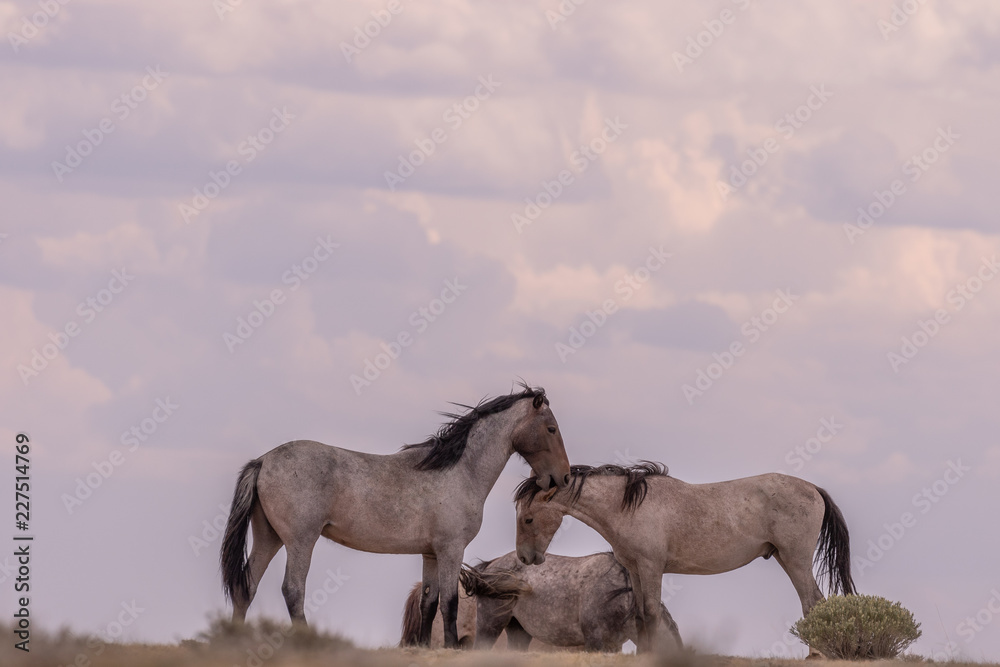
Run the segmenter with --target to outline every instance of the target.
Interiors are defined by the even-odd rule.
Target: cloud
[[[51,575],[40,594],[40,622],[95,630],[92,611],[145,595],[151,606],[135,636],[160,641],[196,632],[210,609],[223,607],[214,558],[193,555],[187,540],[229,500],[238,466],[283,442],[301,437],[386,455],[437,430],[449,405],[507,392],[518,377],[547,387],[573,462],[601,463],[622,454],[665,461],[679,478],[696,484],[790,468],[786,456],[815,436],[821,419],[837,418],[846,426],[795,473],[832,491],[862,545],[954,456],[976,462],[976,480],[996,477],[995,344],[1000,284],[979,274],[1000,248],[994,221],[995,125],[991,94],[999,23],[991,3],[925,5],[883,37],[878,21],[891,20],[893,2],[805,3],[789,7],[728,0],[712,5],[586,3],[550,24],[555,2],[405,4],[387,21],[382,2],[237,6],[221,16],[204,1],[145,6],[115,1],[69,5],[17,51],[0,52],[6,95],[0,114],[0,301],[8,318],[0,333],[6,438],[23,429],[37,441],[40,532],[54,546],[38,562]],[[989,564],[942,570],[937,522],[959,532],[964,552],[990,552],[965,507],[989,505],[989,491],[976,481],[949,498],[865,583],[896,595],[922,619],[935,612],[934,591],[950,591],[953,614],[976,608]],[[419,573],[419,558],[387,556],[376,578],[367,555],[326,544],[314,568],[342,565],[358,585],[315,620],[378,645],[396,641],[398,604]],[[688,579],[674,616],[741,653],[767,650],[778,622],[798,611],[793,594],[772,599],[749,569],[731,579],[725,604],[741,610],[770,599],[757,615],[733,613],[740,632],[724,634],[709,578]],[[60,501],[167,398],[180,406],[74,514]],[[501,476],[467,559],[510,551],[510,492],[527,467],[517,460]],[[683,392],[736,341],[746,347],[693,403]],[[108,567],[93,535],[118,549],[141,548],[148,562]],[[655,251],[671,254],[626,300],[620,287]],[[262,586],[258,609],[284,614],[276,568]],[[14,31],[35,3],[0,3],[0,26]],[[47,365],[26,387],[18,371],[37,350]],[[594,549],[602,540],[582,527],[566,548]],[[581,345],[562,357],[557,346],[594,321]],[[790,309],[771,313],[778,289],[796,295]],[[983,633],[975,650],[996,656],[1000,645]],[[925,630],[924,653],[947,639],[939,631]],[[60,334],[71,321],[81,328],[56,354]],[[66,173],[54,169],[74,151],[82,158]],[[112,292],[114,270],[135,278]],[[747,179],[723,197],[735,169]],[[149,562],[169,576],[150,584]],[[353,41],[374,20],[367,46]],[[873,219],[855,234],[860,209]],[[148,68],[169,73],[153,87]],[[833,95],[809,106],[819,86]],[[889,364],[911,342],[905,364]],[[928,325],[943,308],[948,322]]]

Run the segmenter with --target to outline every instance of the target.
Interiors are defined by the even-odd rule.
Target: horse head
[[[516,552],[519,560],[525,565],[540,564],[545,561],[545,553],[554,535],[561,525],[565,511],[556,503],[551,502],[552,497],[558,492],[558,487],[552,487],[537,498],[533,495],[519,498],[516,503]]]
[[[516,425],[512,434],[513,449],[526,460],[532,468],[539,487],[544,490],[554,486],[560,488],[565,487],[570,481],[570,466],[559,427],[544,392],[539,392],[532,397],[525,414]]]

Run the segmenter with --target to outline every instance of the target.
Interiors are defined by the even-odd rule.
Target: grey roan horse
[[[485,650],[493,647],[501,633],[506,630],[508,650],[527,650],[530,644],[592,651],[619,652],[627,639],[638,642],[636,617],[638,610],[627,570],[608,552],[579,557],[550,555],[543,564],[528,567],[519,562],[514,551],[471,568],[463,567],[461,578],[464,596],[460,597],[458,622],[462,644]],[[403,634],[402,644],[411,643],[420,626],[419,582],[411,592],[404,607]],[[680,647],[676,626],[665,607],[660,605],[661,621]],[[431,646],[441,646],[439,621],[436,617]]]
[[[447,647],[457,646],[456,621],[459,572],[466,546],[480,530],[485,500],[511,455],[518,452],[531,466],[541,488],[567,485],[570,470],[560,431],[543,389],[524,386],[522,391],[483,402],[460,415],[446,414],[450,419],[433,437],[388,456],[352,451],[305,440],[287,442],[245,465],[238,477],[221,553],[224,592],[233,601],[233,621],[242,622],[267,566],[283,544],[286,548],[287,560],[282,591],[292,622],[304,624],[305,585],[314,546],[321,535],[348,547],[373,553],[423,554],[420,644],[428,644],[432,621],[440,599]],[[248,558],[246,552],[247,530],[252,524],[253,544]]]
[[[646,622],[659,607],[662,573],[715,574],[739,568],[759,557],[774,557],[787,573],[799,597],[804,615],[823,597],[813,573],[814,552],[822,573],[828,576],[832,593],[854,594],[855,590],[850,571],[849,533],[842,514],[825,490],[798,478],[774,473],[717,483],[691,485],[669,476],[663,465],[646,462],[635,466],[573,466],[571,483],[567,488],[546,490],[540,502],[532,502],[540,490],[532,477],[523,481],[515,495],[517,514],[517,554],[522,563],[533,564],[544,562],[544,552],[566,513],[594,528],[611,544],[615,556],[630,572],[641,619],[639,650],[652,650],[660,630]]]

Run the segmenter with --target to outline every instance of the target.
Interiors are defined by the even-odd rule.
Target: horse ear
[[[544,394],[536,394],[533,400],[533,406],[535,410],[539,409],[543,405],[544,401]]]
[[[543,502],[547,502],[551,500],[558,491],[558,487],[554,485],[549,489],[542,494],[542,498]]]

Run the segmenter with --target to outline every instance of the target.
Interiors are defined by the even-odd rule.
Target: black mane
[[[416,467],[421,470],[436,470],[451,468],[463,455],[471,429],[480,418],[505,411],[521,399],[539,397],[548,405],[544,389],[539,387],[531,387],[521,381],[522,391],[501,396],[488,400],[484,398],[474,407],[461,404],[453,404],[468,410],[464,414],[440,413],[451,420],[440,427],[437,433],[423,442],[404,445],[403,450],[425,447],[430,449]]]
[[[622,512],[632,512],[641,505],[645,498],[648,490],[647,477],[652,476],[668,476],[668,469],[664,464],[650,461],[642,461],[637,464],[625,466],[606,464],[599,466],[577,465],[571,466],[571,482],[569,488],[571,495],[571,502],[577,502],[582,492],[583,486],[589,476],[622,476],[626,477],[621,506]],[[534,475],[522,481],[515,491],[514,497],[515,503],[526,499],[529,503],[541,490]]]

